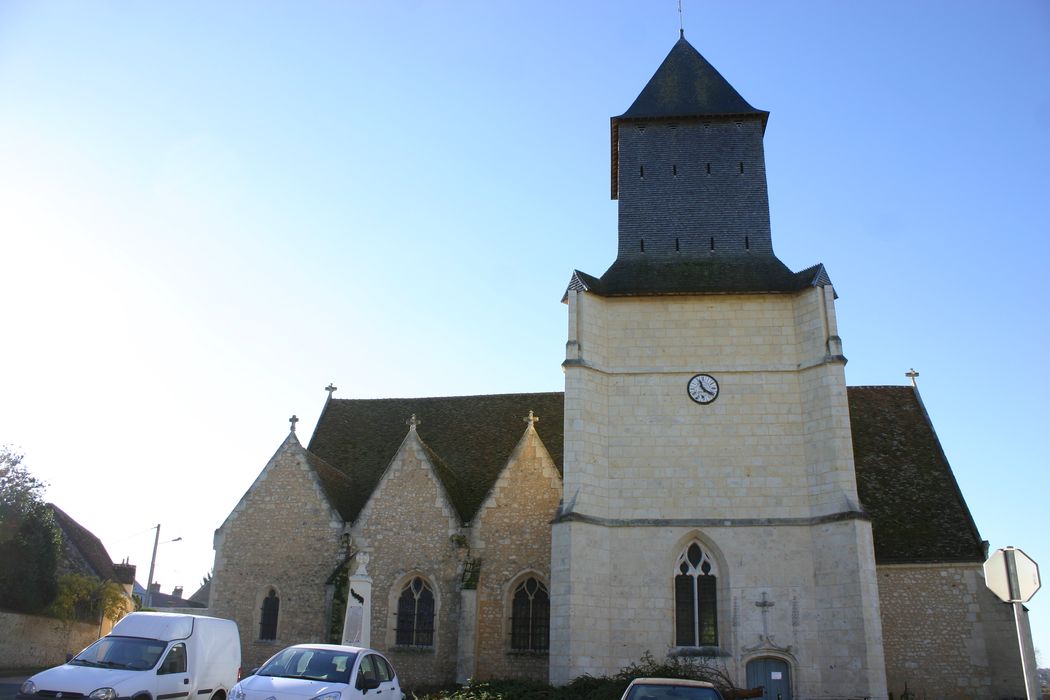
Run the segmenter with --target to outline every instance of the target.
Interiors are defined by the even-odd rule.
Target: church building
[[[563,294],[568,316],[564,392],[390,399],[337,399],[331,386],[315,431],[304,448],[293,429],[217,532],[209,613],[238,621],[246,666],[256,665],[287,644],[332,641],[369,645],[388,654],[408,688],[513,676],[563,684],[582,674],[607,675],[644,657],[697,657],[720,667],[741,687],[764,686],[767,698],[899,698],[905,690],[927,698],[1001,698],[1026,694],[1012,608],[986,591],[981,567],[987,553],[915,386],[847,387],[831,278],[821,264],[795,273],[776,257],[771,236],[763,141],[769,113],[751,106],[682,36],[627,111],[611,120],[611,194],[618,204],[617,260],[600,276],[574,271]]]

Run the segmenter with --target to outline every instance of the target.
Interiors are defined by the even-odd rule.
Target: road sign
[[[1005,603],[1025,603],[1031,599],[1041,586],[1038,565],[1021,550],[1013,547],[997,549],[984,564],[986,586]]]

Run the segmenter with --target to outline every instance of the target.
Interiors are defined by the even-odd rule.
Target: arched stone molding
[[[397,625],[398,601],[403,590],[416,578],[422,579],[429,588],[433,596],[434,602],[433,645],[424,649],[437,653],[440,649],[440,630],[443,623],[442,616],[442,600],[441,591],[434,577],[418,569],[413,569],[396,575],[394,583],[388,593],[388,620],[386,626],[386,650],[404,648],[397,645],[396,629]],[[420,646],[412,648],[422,649]]]
[[[550,590],[550,584],[549,577],[542,572],[535,569],[530,568],[521,571],[501,587],[501,599],[503,603],[502,628],[501,633],[503,641],[503,648],[506,652],[523,653],[528,653],[512,650],[512,633],[513,597],[519,586],[528,579],[533,578],[543,585],[547,593],[549,602]],[[548,636],[550,622],[548,617]],[[548,652],[533,652],[546,654]]]
[[[281,603],[284,599],[280,587],[274,584],[266,584],[257,592],[253,614],[253,621],[252,638],[253,642],[263,644],[279,644],[281,639],[282,622],[285,612]],[[274,639],[261,639],[262,609],[264,602],[269,595],[272,590],[278,601],[278,608]]]
[[[663,585],[669,589],[669,598],[672,602],[667,622],[668,628],[668,647],[672,656],[709,656],[726,657],[731,655],[729,650],[733,648],[732,611],[729,565],[720,547],[703,531],[694,528],[686,532],[678,538],[669,552],[665,553],[661,575],[665,576]],[[716,581],[716,619],[718,644],[714,646],[682,647],[677,646],[675,635],[675,606],[674,574],[679,559],[692,543],[697,543],[712,562]]]

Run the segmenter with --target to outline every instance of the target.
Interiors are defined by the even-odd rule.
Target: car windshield
[[[75,665],[128,669],[139,671],[150,669],[154,667],[167,647],[167,642],[160,640],[114,636],[107,636],[97,641],[72,659],[69,663]]]
[[[633,686],[627,700],[722,700],[722,696],[716,689],[689,685],[641,684]]]
[[[354,652],[338,650],[293,647],[281,651],[264,664],[255,675],[294,678],[332,682],[347,683],[356,657]]]

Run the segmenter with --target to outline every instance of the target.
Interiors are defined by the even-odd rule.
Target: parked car
[[[621,700],[724,700],[723,696],[713,684],[704,681],[681,679],[657,678],[639,678],[631,681]]]
[[[90,700],[154,700],[224,700],[237,680],[240,669],[240,640],[236,624],[229,620],[185,614],[138,612],[123,617],[108,635],[98,640],[63,665],[36,674],[23,682],[17,700],[40,700],[66,697]]]
[[[252,675],[241,680],[232,690],[230,700],[364,700],[404,700],[397,676],[390,662],[381,654],[371,649],[351,646],[320,644],[303,644],[289,647],[277,653]]]

